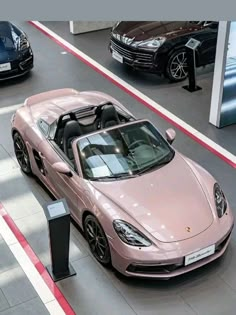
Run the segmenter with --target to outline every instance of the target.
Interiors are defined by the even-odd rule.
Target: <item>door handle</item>
[[[45,159],[45,157],[40,151],[39,154],[40,158]]]

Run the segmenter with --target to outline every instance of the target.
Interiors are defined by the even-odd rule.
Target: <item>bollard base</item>
[[[46,267],[46,268],[54,282],[56,282],[72,276],[76,275],[76,272],[70,263],[69,266],[69,267],[67,272],[55,274],[52,271],[52,267],[50,266]]]
[[[197,91],[202,90],[202,88],[198,86],[192,87],[191,87],[188,85],[184,86],[182,88],[190,92],[194,92]]]

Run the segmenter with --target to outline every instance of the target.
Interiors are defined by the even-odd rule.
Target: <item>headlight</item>
[[[116,22],[112,28],[112,32],[120,23],[120,21]]]
[[[146,41],[134,42],[130,45],[132,46],[139,47],[149,48],[152,49],[156,49],[160,47],[166,40],[166,38],[164,37],[157,37],[157,38],[145,40]]]
[[[122,241],[132,246],[145,247],[147,247],[151,245],[152,244],[150,240],[146,238],[143,234],[130,224],[124,221],[120,220],[115,220],[114,222],[113,220],[113,225],[116,232]]]
[[[216,208],[219,219],[220,218],[223,216],[227,208],[227,204],[226,199],[223,192],[220,187],[218,183],[215,183],[214,186],[214,195]]]
[[[30,45],[28,40],[26,36],[25,35],[21,35],[19,41],[19,50],[23,50],[29,48]]]

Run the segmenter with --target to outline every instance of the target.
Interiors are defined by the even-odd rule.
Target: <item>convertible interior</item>
[[[132,116],[130,116],[115,105],[111,103],[105,103],[98,106],[94,106],[83,108],[79,110],[67,113],[60,117],[57,124],[57,129],[55,135],[54,140],[57,145],[72,162],[74,159],[72,149],[72,143],[74,139],[80,136],[88,134],[105,128],[135,120]]]

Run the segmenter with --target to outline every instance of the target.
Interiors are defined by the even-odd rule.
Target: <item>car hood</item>
[[[5,63],[10,62],[16,60],[20,56],[19,52],[15,49],[16,50],[2,51],[0,49],[0,63]]]
[[[133,41],[142,41],[156,37],[174,38],[175,37],[196,31],[202,28],[202,26],[195,24],[190,23],[185,21],[185,22],[178,21],[176,22],[162,22],[158,21],[152,22],[127,22],[121,21],[113,30],[113,36],[119,39],[125,43],[127,38],[132,38]]]
[[[190,167],[181,155],[177,151],[174,159],[168,164],[156,170],[134,178],[109,182],[99,182],[95,181],[91,182],[94,187],[108,198],[117,206],[122,210],[118,215],[122,218],[122,211],[129,215],[134,220],[157,239],[162,242],[175,242],[190,238],[206,230],[213,222],[214,218],[210,205],[202,187],[197,178]]]

